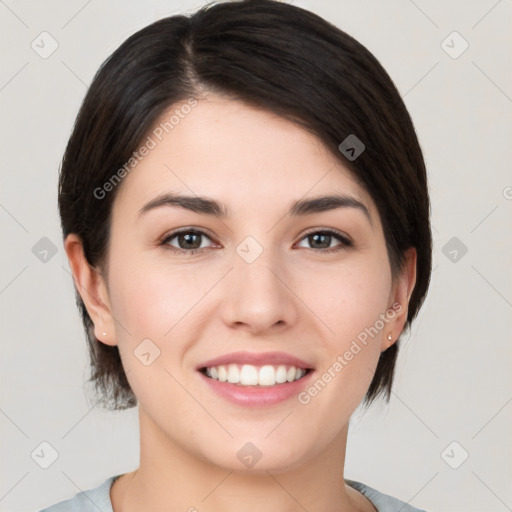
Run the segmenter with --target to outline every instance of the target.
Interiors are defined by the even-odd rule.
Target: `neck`
[[[366,498],[344,483],[343,476],[348,426],[321,452],[294,468],[278,471],[254,468],[245,472],[220,467],[187,451],[166,436],[139,407],[141,447],[139,468],[120,477],[113,485],[110,493],[114,512],[130,512],[138,510],[154,511],[171,509],[192,512],[240,512],[261,512],[262,507],[268,512],[296,512],[306,510],[310,512],[372,512],[376,510]]]

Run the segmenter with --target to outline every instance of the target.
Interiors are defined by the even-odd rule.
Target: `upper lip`
[[[200,364],[195,368],[198,370],[207,367],[211,367],[232,364],[249,364],[257,366],[264,365],[288,365],[300,368],[309,369],[313,367],[307,362],[299,358],[283,352],[275,352],[254,353],[242,351],[238,351],[227,354],[211,359]]]

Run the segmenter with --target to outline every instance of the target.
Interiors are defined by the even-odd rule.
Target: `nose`
[[[233,268],[226,277],[222,307],[222,317],[227,326],[232,328],[243,329],[253,334],[262,334],[294,325],[298,317],[298,299],[293,292],[293,285],[290,273],[276,254],[269,250],[265,250],[252,261],[242,252],[233,254]]]

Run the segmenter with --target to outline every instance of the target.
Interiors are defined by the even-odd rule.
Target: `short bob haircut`
[[[317,15],[304,9],[275,0],[243,0],[208,4],[190,16],[178,15],[164,18],[136,32],[108,57],[97,72],[81,106],[60,167],[58,201],[63,237],[74,232],[80,237],[88,264],[103,273],[108,271],[105,265],[108,248],[113,203],[122,183],[107,194],[94,193],[125,165],[160,117],[175,104],[212,93],[272,112],[295,123],[317,137],[368,192],[377,206],[383,227],[389,261],[393,277],[403,268],[405,250],[415,246],[417,253],[416,284],[411,297],[404,332],[409,329],[423,302],[430,282],[432,244],[430,222],[430,205],[425,164],[412,121],[392,80],[374,56],[359,42]],[[108,346],[95,338],[93,323],[76,288],[77,303],[87,336],[91,367],[89,382],[93,383],[103,405],[112,410],[129,409],[138,403],[126,377],[117,346]],[[366,407],[381,394],[389,401],[400,339],[380,354],[376,372],[363,401]],[[338,147],[351,133],[364,143],[366,149],[355,160],[347,158]]]

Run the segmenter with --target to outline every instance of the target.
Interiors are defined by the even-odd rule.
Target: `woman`
[[[53,512],[98,509],[116,512],[141,510],[256,511],[264,505],[268,511],[412,511],[416,508],[360,482],[343,478],[349,418],[363,399],[366,406],[381,395],[389,400],[400,335],[411,326],[428,290],[431,267],[431,239],[426,169],[412,122],[394,84],[377,60],[357,41],[311,12],[273,0],[213,4],[188,17],[175,16],[160,20],[131,36],[102,65],[85,97],[62,162],[59,187],[59,205],[66,250],[89,343],[94,382],[104,402],[114,410],[139,406],[141,448],[139,469],[109,478],[100,486],[44,510]]]

